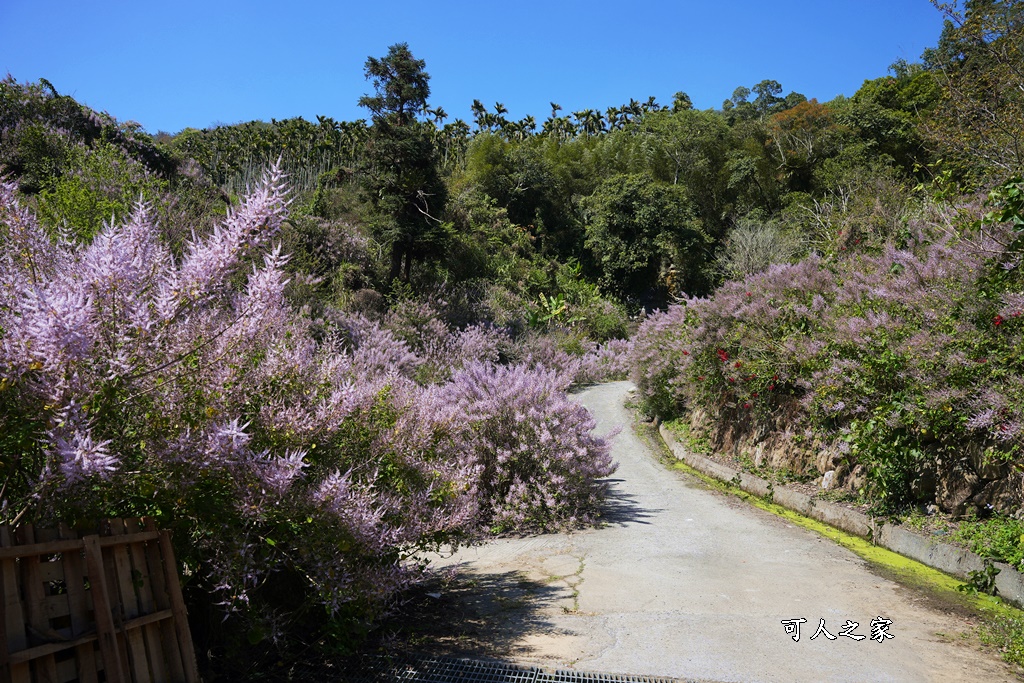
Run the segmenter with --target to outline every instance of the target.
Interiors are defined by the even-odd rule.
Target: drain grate
[[[536,683],[539,671],[535,668],[526,668],[504,663],[492,663],[458,659],[438,658],[424,658],[414,661],[407,660],[399,664],[392,664],[381,672],[384,676],[380,681],[411,683]]]
[[[364,658],[354,667],[350,664],[348,674],[342,679],[350,683],[684,683],[681,679],[599,673],[570,670],[553,671],[501,662],[491,662],[445,657],[404,655],[399,657]]]
[[[560,670],[553,673],[539,672],[535,683],[682,683],[677,679],[658,677],[623,675],[586,672],[567,670]]]

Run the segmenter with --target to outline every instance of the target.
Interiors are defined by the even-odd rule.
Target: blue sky
[[[431,74],[431,104],[469,122],[471,100],[505,104],[512,119],[532,114],[540,121],[548,116],[550,100],[562,104],[566,111],[614,106],[653,95],[666,104],[679,89],[688,93],[698,108],[719,107],[736,87],[774,78],[785,88],[825,101],[839,94],[852,95],[865,79],[881,77],[898,57],[913,62],[938,39],[943,19],[927,0],[778,0],[585,2],[520,0],[516,2],[393,0],[383,2],[317,1],[102,1],[0,0],[0,73],[9,72],[19,81],[50,80],[60,92],[123,120],[135,120],[151,133],[258,119],[327,116],[342,120],[368,117],[356,100],[371,89],[362,72],[366,56],[383,56],[391,44],[405,41]]]

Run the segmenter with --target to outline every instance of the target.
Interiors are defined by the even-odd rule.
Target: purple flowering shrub
[[[577,376],[576,383],[581,384],[589,384],[601,382],[626,379],[630,371],[630,361],[633,343],[631,339],[616,339],[612,338],[602,343],[593,343],[583,357],[582,372]]]
[[[615,471],[606,441],[591,434],[595,422],[586,409],[566,397],[563,379],[554,371],[520,365],[504,366],[474,362],[455,374],[451,382],[433,387],[423,398],[420,410],[428,423],[439,425],[438,438],[444,449],[475,470],[476,523],[498,533],[548,531],[594,522],[606,486],[598,481]]]
[[[378,324],[356,315],[346,324],[351,327],[372,327],[408,352],[414,366],[404,373],[422,385],[448,381],[455,372],[475,363],[496,363],[506,360],[533,368],[554,371],[563,379],[566,387],[624,378],[628,375],[629,340],[612,338],[600,344],[574,330],[566,328],[552,328],[545,332],[529,331],[515,336],[511,330],[486,323],[473,323],[459,329],[449,323],[443,302],[408,299],[397,302]]]
[[[643,322],[633,342],[633,378],[649,412],[668,419],[696,407],[722,418],[815,434],[868,470],[869,486],[882,507],[895,507],[915,499],[932,500],[936,470],[959,466],[970,449],[995,468],[1020,460],[1024,441],[1024,384],[1019,351],[1024,345],[1024,322],[1018,257],[1005,253],[1000,245],[1011,242],[1007,229],[995,226],[959,239],[940,227],[952,218],[938,214],[911,222],[908,242],[832,261],[813,256],[795,264],[779,265],[724,285],[709,298],[691,299]]]
[[[176,531],[182,562],[223,608],[262,622],[262,634],[288,628],[315,607],[322,614],[371,615],[383,600],[419,576],[419,566],[407,560],[417,549],[456,541],[469,531],[473,512],[472,469],[406,434],[395,434],[400,419],[422,390],[403,375],[415,367],[415,355],[379,327],[364,325],[354,349],[332,337],[316,343],[307,320],[290,309],[284,297],[286,258],[268,245],[286,216],[287,204],[280,174],[274,171],[210,233],[194,237],[176,259],[162,244],[143,204],[124,223],[105,226],[87,246],[53,242],[19,201],[12,185],[0,185],[0,442],[4,487],[0,509],[5,520],[70,520],[149,513]],[[250,269],[239,287],[238,274]]]
[[[460,542],[484,528],[529,531],[570,526],[593,520],[603,490],[596,480],[612,472],[607,443],[589,433],[594,424],[585,409],[567,399],[563,380],[549,369],[494,366],[510,339],[497,328],[476,325],[454,330],[429,308],[409,303],[378,322],[357,314],[340,314],[328,321],[311,319],[288,303],[286,257],[272,244],[289,211],[281,172],[275,169],[211,231],[194,233],[177,257],[163,242],[146,203],[139,203],[124,221],[107,224],[86,244],[52,239],[21,202],[13,184],[0,184],[0,452],[0,515],[4,520],[69,521],[124,515],[152,515],[175,533],[194,605],[236,614],[228,625],[274,641],[333,616],[336,623],[367,623],[395,593],[422,576],[419,551]]]
[[[632,341],[624,339],[612,339],[599,343],[586,338],[570,330],[553,328],[543,333],[529,332],[520,336],[509,350],[509,354],[516,362],[539,369],[553,371],[561,378],[565,386],[580,386],[606,381],[625,379],[629,373],[629,363]]]
[[[445,317],[443,301],[425,301],[409,299],[398,302],[383,318],[382,327],[409,345],[421,362],[415,377],[421,383],[426,384],[447,381],[453,373],[468,364],[477,362],[496,363],[506,353],[512,341],[507,332],[492,325],[480,324],[470,324],[461,329],[454,328]]]

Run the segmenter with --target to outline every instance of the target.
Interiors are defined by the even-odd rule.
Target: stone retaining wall
[[[812,475],[825,490],[842,489],[857,492],[867,484],[867,468],[842,452],[835,445],[806,438],[791,431],[792,415],[783,409],[771,423],[754,420],[748,415],[727,411],[715,415],[696,407],[684,417],[694,434],[706,437],[713,450],[737,458],[748,458],[753,465],[785,470],[797,475]],[[923,504],[934,504],[943,511],[959,517],[971,510],[993,509],[1007,515],[1020,513],[1024,499],[1024,472],[1005,464],[993,464],[985,461],[983,449],[975,443],[954,457],[936,455],[933,461],[922,463],[923,470],[912,485],[914,496]]]

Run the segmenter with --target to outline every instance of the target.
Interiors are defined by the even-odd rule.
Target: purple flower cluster
[[[861,253],[835,261],[812,256],[794,264],[773,265],[763,272],[724,285],[709,298],[691,300],[645,320],[634,339],[633,378],[650,412],[666,417],[678,416],[691,407],[725,417],[749,411],[793,432],[809,427],[828,440],[855,443],[863,436],[865,448],[883,438],[898,439],[949,463],[958,460],[969,442],[978,442],[1002,461],[1019,456],[1024,445],[1024,378],[1018,370],[1024,326],[1019,319],[1024,297],[1012,290],[994,299],[984,292],[999,242],[1008,243],[1005,234],[976,239],[955,239],[931,222],[911,222],[912,239],[902,248],[890,244],[877,253]]]
[[[545,333],[530,333],[519,339],[509,352],[517,361],[527,366],[555,372],[565,387],[586,385],[603,381],[625,379],[628,374],[632,342],[624,339],[611,339],[603,343],[584,341],[574,334],[552,330]]]
[[[423,397],[421,411],[428,421],[439,426],[439,438],[446,449],[476,471],[477,523],[501,532],[542,531],[570,527],[594,521],[605,489],[600,480],[615,471],[606,441],[592,435],[594,421],[585,408],[569,400],[563,391],[563,381],[556,372],[519,365],[509,366],[475,363],[456,373],[451,382],[437,386]]]
[[[291,308],[284,294],[286,257],[271,244],[287,215],[288,200],[281,172],[275,169],[213,230],[194,234],[177,257],[163,244],[148,206],[141,202],[125,221],[105,226],[87,246],[52,240],[20,202],[15,187],[0,184],[0,401],[2,422],[18,471],[1,494],[0,509],[11,516],[24,507],[30,520],[160,513],[182,541],[181,557],[228,612],[269,615],[265,592],[278,576],[304,587],[292,602],[296,616],[310,604],[367,617],[396,591],[422,575],[416,556],[424,548],[455,544],[485,528],[520,531],[567,527],[594,519],[603,490],[598,480],[613,471],[606,442],[592,435],[593,419],[565,396],[566,381],[542,365],[503,367],[493,365],[512,343],[505,332],[487,325],[453,329],[429,305],[404,304],[380,320],[342,314],[325,327]],[[618,367],[623,344],[593,352],[596,367]],[[287,623],[278,609],[274,629]]]

